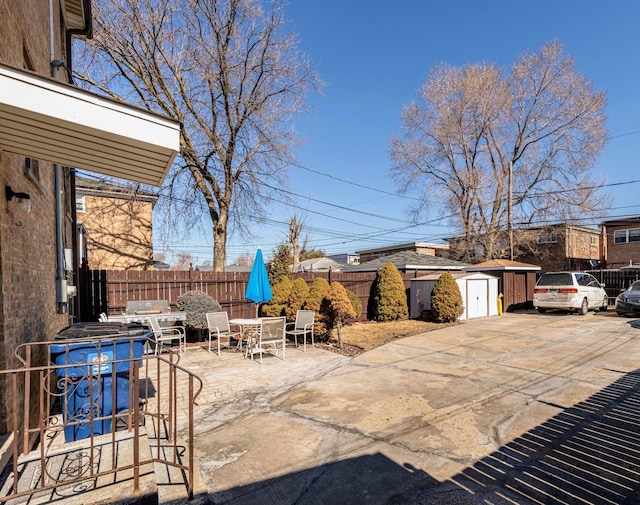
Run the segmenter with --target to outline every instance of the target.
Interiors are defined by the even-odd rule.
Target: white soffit
[[[58,81],[0,64],[0,149],[5,151],[119,178],[156,186],[161,185],[179,149],[180,125],[177,121],[112,100]]]

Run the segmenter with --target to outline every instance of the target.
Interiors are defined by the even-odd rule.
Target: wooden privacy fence
[[[190,270],[116,271],[92,270],[82,270],[79,284],[81,304],[78,314],[80,321],[96,321],[100,313],[116,314],[124,312],[128,300],[168,300],[173,310],[177,309],[178,296],[188,291],[199,290],[212,296],[232,318],[253,317],[257,306],[244,298],[249,272],[227,272],[221,273]],[[377,272],[307,272],[295,274],[293,278],[303,278],[309,286],[317,277],[324,277],[328,282],[337,281],[358,296],[363,309],[358,319],[367,319],[367,307],[372,283]],[[504,296],[504,310],[516,310],[522,308],[530,308],[535,280],[535,274],[529,273],[515,277],[488,272],[500,277],[500,289]],[[640,276],[640,271],[610,270],[589,271],[604,284],[611,301],[626,287]],[[411,279],[431,272],[425,271],[400,272],[408,294]]]
[[[244,295],[250,273],[230,272],[219,273],[189,270],[118,271],[87,271],[83,296],[86,305],[81,312],[81,318],[85,321],[97,320],[99,313],[117,314],[124,312],[127,301],[168,299],[173,310],[177,310],[178,297],[185,292],[193,290],[203,291],[215,299],[232,318],[255,317],[256,305],[246,300]],[[377,272],[306,272],[294,274],[294,278],[303,278],[309,286],[317,277],[324,277],[328,282],[337,281],[350,290],[360,299],[362,306],[361,319],[366,319],[368,302],[371,286]],[[410,280],[425,273],[408,272],[401,273],[408,293]]]
[[[587,271],[592,275],[597,278],[600,282],[605,284],[605,289],[610,299],[614,298],[624,290],[633,282],[640,279],[640,270],[628,269],[604,269],[600,270]]]

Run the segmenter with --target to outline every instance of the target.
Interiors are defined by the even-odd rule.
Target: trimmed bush
[[[283,277],[279,282],[272,286],[272,290],[273,298],[261,307],[262,315],[269,317],[279,317],[285,315],[285,311],[287,306],[287,302],[293,288],[293,281],[287,277]]]
[[[323,308],[327,316],[331,326],[336,328],[337,332],[339,347],[343,348],[341,329],[343,322],[348,319],[356,317],[356,313],[345,289],[339,282],[335,281],[330,284],[330,288],[323,302]]]
[[[352,291],[345,288],[348,297],[356,314],[355,318],[359,318],[362,311],[362,304],[358,296],[353,292]]]
[[[368,308],[368,319],[380,322],[383,322],[408,319],[408,308],[406,292],[403,279],[399,272],[393,263],[388,262],[379,270],[371,287],[371,291]]]
[[[297,278],[292,284],[292,288],[287,299],[285,313],[288,321],[294,321],[295,319],[297,310],[301,309],[309,293],[310,289],[305,280],[301,278]]]
[[[185,326],[197,330],[199,336],[201,331],[208,328],[206,318],[206,313],[222,311],[220,304],[216,300],[206,293],[198,290],[192,290],[184,293],[177,298],[177,306],[180,311],[186,311]]]
[[[312,283],[305,301],[302,308],[308,310],[315,310],[314,327],[314,334],[320,337],[326,335],[327,331],[327,315],[322,312],[322,303],[330,288],[330,286],[327,280],[323,278],[316,278]]]
[[[462,297],[458,286],[451,274],[444,272],[436,282],[432,291],[431,298],[431,308],[434,321],[439,322],[451,322],[456,320],[463,312],[463,308]]]

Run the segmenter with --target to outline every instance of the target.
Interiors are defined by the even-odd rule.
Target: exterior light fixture
[[[27,213],[31,213],[31,201],[29,193],[19,192],[14,192],[10,186],[5,186],[5,193],[7,201],[15,200],[16,209]]]

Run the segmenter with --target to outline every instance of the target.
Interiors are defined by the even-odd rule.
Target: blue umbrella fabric
[[[273,298],[272,292],[268,278],[266,268],[261,249],[258,249],[255,257],[245,293],[245,298],[259,304],[267,302]]]

